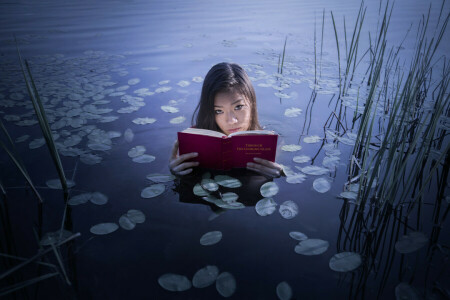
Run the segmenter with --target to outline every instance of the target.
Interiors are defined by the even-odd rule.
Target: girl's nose
[[[230,112],[227,117],[227,122],[231,124],[237,123],[238,121],[237,117],[235,116],[234,112]]]

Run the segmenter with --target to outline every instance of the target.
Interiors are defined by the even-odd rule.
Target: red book
[[[277,141],[278,135],[271,131],[264,130],[242,131],[233,133],[228,136],[222,133],[216,131],[196,128],[189,128],[178,133],[179,149],[179,154],[181,155],[186,153],[197,152],[198,156],[192,160],[199,161],[199,167],[222,170],[228,170],[232,168],[245,168],[248,162],[254,162],[253,158],[256,157],[268,160],[274,162],[276,153]]]

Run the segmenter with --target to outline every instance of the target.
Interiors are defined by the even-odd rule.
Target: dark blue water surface
[[[368,249],[345,241],[346,228],[340,218],[349,210],[349,220],[355,207],[338,197],[348,179],[353,143],[336,142],[324,126],[334,110],[339,88],[339,64],[331,13],[334,17],[339,37],[342,73],[345,68],[344,16],[349,45],[361,1],[177,1],[3,1],[0,5],[0,118],[16,144],[16,151],[44,200],[41,225],[39,219],[38,201],[4,150],[0,149],[0,180],[6,191],[2,208],[2,235],[10,227],[14,237],[3,236],[1,250],[23,258],[32,257],[39,249],[37,236],[60,229],[65,206],[62,191],[48,188],[46,182],[58,176],[47,147],[37,140],[43,136],[27,93],[16,50],[15,37],[22,56],[28,62],[56,138],[66,176],[77,184],[70,191],[71,196],[89,192],[101,192],[109,198],[105,205],[87,203],[68,207],[72,233],[82,233],[69,247],[62,247],[61,252],[72,286],[67,285],[60,275],[18,291],[17,298],[60,299],[74,297],[84,299],[222,299],[214,285],[202,289],[193,287],[184,292],[169,292],[158,285],[158,278],[167,273],[182,274],[190,280],[199,269],[211,265],[234,276],[237,288],[231,299],[277,299],[276,287],[285,280],[292,289],[294,299],[394,299],[400,282],[408,283],[407,292],[442,300],[449,295],[449,271],[445,264],[449,243],[448,220],[443,223],[436,244],[430,244],[411,254],[401,255],[394,248],[395,241],[411,230],[424,232],[428,238],[436,221],[432,219],[440,179],[432,179],[419,214],[416,208],[410,216],[408,226],[399,222],[400,215],[390,215],[385,232]],[[264,127],[280,134],[276,161],[299,173],[295,167],[321,166],[326,154],[322,146],[335,142],[340,152],[338,162],[323,175],[307,175],[302,183],[288,183],[285,177],[273,179],[280,191],[272,198],[279,204],[273,215],[262,217],[255,212],[255,203],[263,198],[258,188],[270,179],[240,169],[228,174],[241,180],[243,186],[237,190],[220,187],[221,192],[236,192],[246,207],[238,210],[222,210],[192,194],[193,185],[200,182],[203,170],[185,179],[166,182],[164,194],[149,199],[141,198],[141,190],[154,183],[145,177],[154,173],[169,174],[168,163],[176,132],[191,126],[191,117],[200,95],[203,78],[212,65],[224,61],[239,63],[246,69],[256,89],[260,122]],[[416,34],[420,21],[431,5],[428,41],[449,12],[448,2],[441,8],[442,1],[402,1],[395,1],[387,36],[387,48],[399,49],[400,67],[406,70],[415,51]],[[363,55],[379,29],[386,2],[368,1],[358,54],[362,58],[347,96],[348,118],[344,121],[350,135],[357,133],[358,121],[352,129],[351,119],[355,110],[358,90],[362,100],[368,92],[366,81],[369,54]],[[119,229],[107,235],[94,235],[89,230],[96,224],[110,222],[118,224],[120,217],[131,209],[141,210],[147,219],[132,230]],[[293,249],[299,243],[288,235],[292,231],[302,232],[310,238],[329,242],[329,248],[323,254],[310,256],[298,254]],[[339,273],[330,269],[329,262],[334,254],[346,251],[361,253],[363,265],[353,272]],[[16,273],[15,282],[27,280],[54,270],[32,264]],[[127,154],[135,146],[145,146],[146,154],[156,157],[151,163],[135,163]],[[284,219],[278,211],[279,206],[288,199],[296,202],[299,212],[293,219]],[[222,231],[221,242],[211,246],[200,245],[200,236],[211,231]],[[450,46],[447,30],[434,57],[448,56]],[[312,183],[321,176],[332,185],[325,193],[317,192]],[[444,65],[442,60],[434,67],[432,83],[438,81]],[[292,144],[303,146],[298,152],[283,151],[280,147]],[[364,228],[353,239],[365,241],[371,232]],[[448,181],[446,187],[440,215],[448,208]],[[312,162],[294,163],[293,156],[311,156]],[[5,288],[14,284],[11,277],[0,280],[0,287]],[[18,262],[4,260],[0,274]],[[283,75],[278,69],[286,38]],[[138,118],[155,118],[151,124],[136,124]],[[285,116],[286,109],[301,109],[297,116]],[[317,143],[307,143],[302,139],[308,136],[319,136]],[[49,253],[44,260],[57,265],[54,254]],[[167,113],[160,106],[176,107],[177,112]],[[376,120],[375,132],[381,132],[383,120]],[[441,130],[448,132],[448,120],[443,117]],[[437,245],[443,249],[430,256],[430,250]],[[134,138],[124,138],[127,128],[133,132]],[[95,147],[101,141],[109,147],[102,150]],[[314,88],[317,93],[314,103],[309,102]]]

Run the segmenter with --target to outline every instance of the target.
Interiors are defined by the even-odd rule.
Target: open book
[[[272,161],[276,160],[275,159],[278,135],[271,131],[264,130],[242,131],[233,133],[228,136],[222,133],[211,130],[192,128],[188,128],[178,133],[179,151],[180,155],[187,153],[196,152],[199,154],[194,160],[199,162],[200,167],[223,170],[228,170],[232,168],[245,168],[248,161],[253,163],[253,158],[256,157]]]

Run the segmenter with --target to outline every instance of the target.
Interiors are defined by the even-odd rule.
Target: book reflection
[[[175,182],[175,186],[174,191],[179,194],[179,201],[184,203],[201,204],[210,206],[213,211],[218,211],[223,209],[213,204],[202,199],[202,196],[195,195],[193,191],[195,185],[201,182],[205,173],[210,173],[212,178],[218,175],[227,175],[239,180],[242,184],[240,187],[234,188],[219,186],[218,190],[213,192],[209,192],[209,194],[219,199],[220,199],[223,194],[231,192],[236,194],[240,197],[236,200],[246,206],[255,206],[257,202],[263,198],[260,193],[260,187],[265,183],[273,180],[252,171],[244,169],[234,169],[230,171],[220,171],[197,168],[193,173],[179,178]]]

